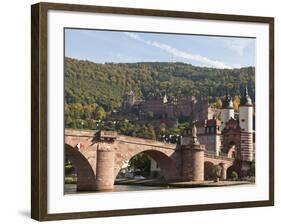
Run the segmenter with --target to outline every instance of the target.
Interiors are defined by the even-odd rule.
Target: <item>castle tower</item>
[[[125,93],[123,104],[123,110],[127,110],[126,111],[130,110],[133,106],[135,102],[134,92],[132,91]]]
[[[227,90],[226,95],[224,99],[222,104],[221,115],[221,129],[222,131],[225,127],[226,123],[227,122],[232,118],[234,118],[234,111],[233,102]]]
[[[246,87],[243,94],[243,95],[240,100],[239,111],[239,123],[241,130],[240,140],[241,160],[244,161],[253,161],[253,106],[252,101],[249,95],[248,96],[248,91]]]

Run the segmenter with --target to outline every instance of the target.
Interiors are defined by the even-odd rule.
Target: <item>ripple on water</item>
[[[166,189],[167,187],[149,186],[131,185],[114,185],[114,190],[113,188],[112,192],[132,191],[150,190]],[[94,191],[88,191],[77,192],[76,188],[76,184],[65,184],[64,186],[64,190],[65,194],[71,194],[88,193],[94,193]]]

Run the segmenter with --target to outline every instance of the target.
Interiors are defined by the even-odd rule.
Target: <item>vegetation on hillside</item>
[[[66,58],[65,61],[65,96],[68,102],[78,103],[90,105],[94,103],[100,106],[106,111],[118,110],[121,107],[123,94],[128,91],[133,90],[136,96],[136,98],[146,100],[159,96],[164,90],[169,95],[173,96],[178,95],[186,95],[216,97],[224,96],[227,87],[231,95],[239,95],[243,87],[248,86],[250,95],[254,99],[255,86],[254,67],[247,67],[239,69],[221,69],[193,66],[189,64],[179,63],[155,62],[131,63],[125,63],[115,64],[113,63],[99,64],[92,62]]]
[[[147,122],[135,122],[122,117],[119,120],[111,119],[111,115],[121,110],[124,93],[132,90],[135,94],[135,99],[146,100],[158,97],[164,92],[169,96],[204,96],[209,98],[214,107],[220,108],[222,104],[222,98],[227,88],[234,99],[234,105],[236,112],[238,109],[240,92],[246,85],[254,102],[255,84],[255,68],[249,67],[238,69],[219,69],[193,66],[189,64],[179,63],[157,62],[127,63],[121,63],[117,64],[113,63],[100,64],[92,62],[68,58],[65,58],[65,126],[68,128],[114,130],[122,134],[152,139],[159,139],[161,135],[180,134],[182,130],[189,122],[185,120],[175,119],[170,126],[161,121],[155,122],[155,117],[153,113],[146,113]]]

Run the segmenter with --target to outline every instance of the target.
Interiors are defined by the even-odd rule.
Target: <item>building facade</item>
[[[213,118],[215,119],[202,120],[196,121],[195,124],[198,129],[198,139],[200,143],[206,145],[206,153],[210,153],[218,155],[223,155],[232,158],[236,158],[242,161],[251,162],[255,160],[255,148],[253,124],[253,109],[254,109],[251,98],[248,94],[247,88],[246,87],[240,99],[238,118],[235,118],[234,113],[234,109],[232,100],[231,96],[227,92],[223,101],[220,115],[221,119]],[[191,128],[187,128],[184,133],[182,140],[184,144],[186,144],[191,141],[191,135],[192,131]]]
[[[220,155],[221,154],[222,142],[222,138],[220,129],[221,123],[221,121],[217,119],[211,119],[207,120],[203,120],[195,122],[195,126],[197,127],[197,135],[198,141],[202,144],[206,146],[206,153],[211,153],[216,155]],[[191,128],[187,128],[184,132],[182,140],[183,144],[186,145],[192,140],[192,130]]]
[[[197,99],[193,96],[177,97],[167,97],[166,93],[162,96],[159,96],[155,98],[144,101],[137,101],[135,98],[134,93],[131,91],[124,95],[124,99],[123,103],[122,108],[124,112],[136,112],[140,113],[153,112],[154,116],[159,118],[168,119],[179,117],[184,117],[189,118],[195,120],[199,120],[212,119],[217,111],[209,106],[208,99],[203,98]]]

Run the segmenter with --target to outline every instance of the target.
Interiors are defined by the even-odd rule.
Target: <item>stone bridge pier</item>
[[[99,144],[97,148],[97,152],[96,173],[96,187],[95,185],[96,190],[109,190],[113,189],[115,177],[114,172],[115,152],[113,148],[108,145],[103,144]]]
[[[204,145],[200,145],[199,142],[193,142],[193,143],[187,146],[183,146],[181,147],[182,155],[182,180],[185,181],[203,181],[204,179],[204,155],[205,147]]]

